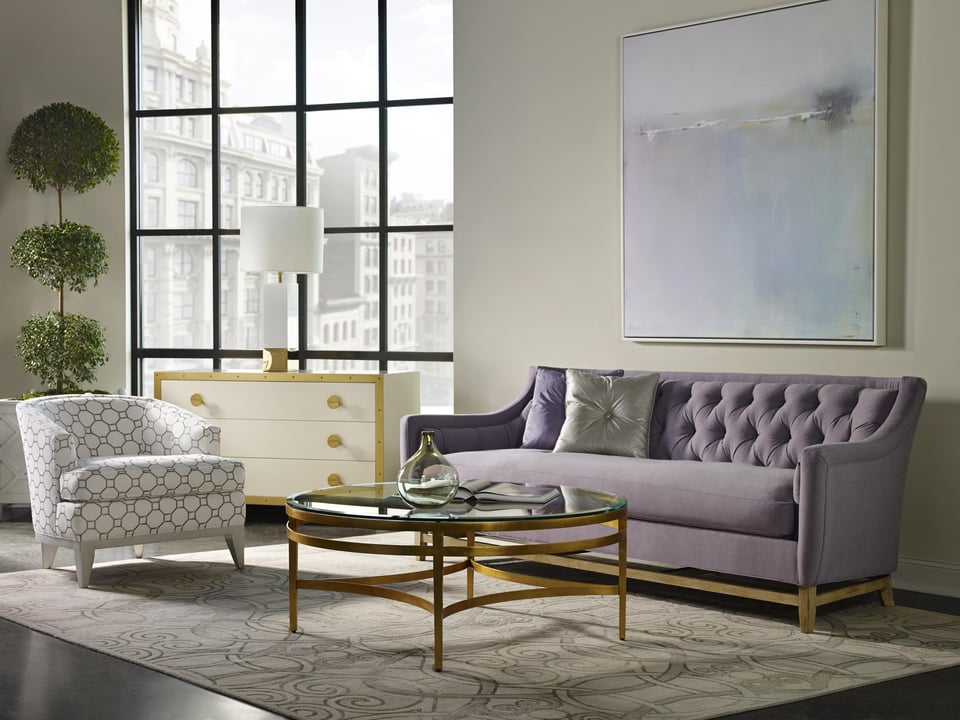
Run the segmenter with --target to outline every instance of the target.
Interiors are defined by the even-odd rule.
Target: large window
[[[453,169],[452,0],[189,0],[130,0],[131,96],[132,240],[133,391],[152,395],[155,369],[260,369],[260,314],[263,277],[241,274],[237,260],[242,207],[252,205],[299,205],[325,209],[324,273],[299,276],[299,307],[289,320],[296,329],[291,357],[301,369],[331,371],[420,370],[424,408],[452,409]],[[162,158],[174,159],[164,172]]]

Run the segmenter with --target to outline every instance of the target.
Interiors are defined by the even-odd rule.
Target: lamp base
[[[264,348],[263,351],[264,372],[288,372],[288,348]]]

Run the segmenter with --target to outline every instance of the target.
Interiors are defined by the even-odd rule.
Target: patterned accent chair
[[[74,549],[78,585],[88,587],[96,548],[134,545],[136,557],[141,557],[144,543],[223,535],[237,568],[243,568],[245,506],[243,466],[240,461],[219,456],[220,428],[175,405],[151,398],[109,395],[65,395],[19,402],[17,412],[25,458],[34,530],[41,547],[43,568],[52,567],[58,546]]]

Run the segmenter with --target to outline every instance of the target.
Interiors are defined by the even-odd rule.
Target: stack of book
[[[460,483],[455,499],[475,503],[501,503],[538,505],[547,503],[561,496],[559,488],[554,486],[529,485],[507,482],[498,482],[482,479],[472,479]]]

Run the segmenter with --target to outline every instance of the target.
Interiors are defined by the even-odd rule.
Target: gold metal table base
[[[301,511],[288,507],[289,581],[290,632],[298,631],[297,598],[299,589],[332,591],[380,597],[416,606],[432,614],[434,621],[434,670],[442,671],[443,649],[443,619],[468,609],[509,601],[562,596],[617,595],[619,603],[619,639],[624,640],[626,628],[626,511],[603,514],[605,520],[577,518],[540,518],[523,522],[523,527],[498,527],[519,521],[493,521],[473,522],[434,520],[344,518]],[[595,583],[536,577],[485,565],[479,559],[499,557],[555,556],[595,549],[614,544],[618,545],[618,576],[616,584]],[[402,573],[344,579],[308,579],[299,577],[299,545],[356,553],[424,557],[432,564],[429,569]],[[488,544],[478,537],[478,532],[515,529],[546,529],[577,525],[605,526],[613,530],[590,538],[550,543]],[[329,525],[362,529],[388,529],[414,532],[414,537],[428,535],[430,543],[415,542],[410,544],[378,543],[373,534],[368,542],[322,538],[303,532],[303,525]],[[524,589],[474,595],[474,573],[528,586]],[[444,606],[444,576],[466,570],[466,598]],[[433,584],[433,601],[389,586],[414,581],[431,579]]]

